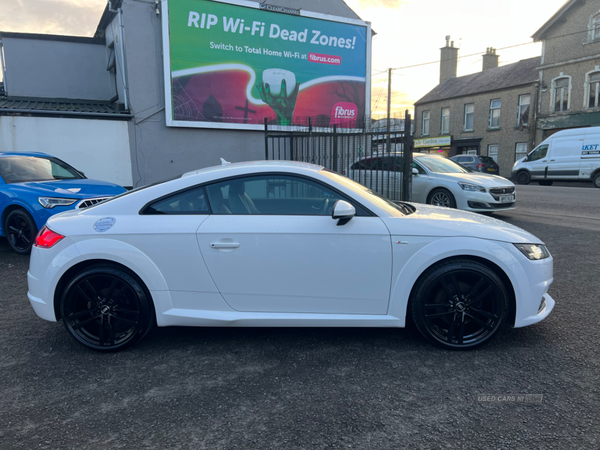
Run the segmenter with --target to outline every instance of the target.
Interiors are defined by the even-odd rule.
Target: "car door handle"
[[[222,248],[228,249],[239,248],[241,244],[234,242],[213,242],[215,243],[211,243],[211,248],[217,248],[215,249]]]
[[[556,161],[553,159],[549,160],[552,161]]]

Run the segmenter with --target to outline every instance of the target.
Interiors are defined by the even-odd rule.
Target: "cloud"
[[[17,2],[11,2],[2,6],[3,21],[0,27],[0,31],[31,33],[88,36],[93,36],[107,0],[21,0]]]

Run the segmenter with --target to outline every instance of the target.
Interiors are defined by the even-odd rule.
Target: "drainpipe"
[[[3,80],[5,95],[8,92],[6,78],[6,71],[4,57],[4,52],[3,48],[2,39],[0,39],[0,68],[2,75],[2,82]]]
[[[123,32],[122,9],[119,7],[116,11],[112,7],[112,1],[108,0],[109,12],[117,13],[118,17],[118,34],[120,46],[121,60],[122,68],[121,72],[123,85],[124,95],[124,105],[126,110],[129,110],[128,97],[128,90],[125,71],[124,45],[123,40]]]

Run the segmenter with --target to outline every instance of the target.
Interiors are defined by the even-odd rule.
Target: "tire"
[[[33,243],[38,231],[35,223],[32,217],[26,210],[20,208],[12,211],[6,216],[3,227],[8,242],[13,251],[24,256],[30,254]]]
[[[112,266],[100,265],[85,269],[69,281],[61,297],[60,312],[65,326],[69,332],[78,342],[91,349],[105,352],[121,350],[141,340],[151,329],[155,323],[154,307],[149,293],[141,281],[121,269]]]
[[[598,172],[593,178],[593,183],[594,187],[599,188],[600,188],[600,172]]]
[[[432,205],[438,206],[442,206],[452,208],[456,208],[456,202],[454,196],[447,190],[442,188],[438,188],[433,190],[429,197],[428,203]]]
[[[531,181],[531,177],[529,172],[525,171],[522,171],[517,174],[516,179],[517,183],[522,185],[526,185],[530,183]]]
[[[476,348],[488,342],[504,328],[509,303],[506,288],[496,273],[481,263],[468,260],[456,260],[437,265],[424,272],[415,285],[410,299],[410,313],[417,328],[424,337],[435,345],[454,350],[464,350]]]
[[[539,185],[546,186],[551,186],[553,184],[553,180],[541,180],[540,182],[539,180]]]

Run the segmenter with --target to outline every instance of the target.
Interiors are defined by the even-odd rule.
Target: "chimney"
[[[486,71],[486,70],[498,67],[498,63],[499,57],[496,53],[496,49],[489,46],[486,50],[486,54],[483,55],[482,71]]]
[[[451,78],[457,76],[457,66],[458,48],[454,48],[454,41],[450,42],[450,36],[446,36],[446,45],[440,49],[441,53],[440,62],[440,84]]]

